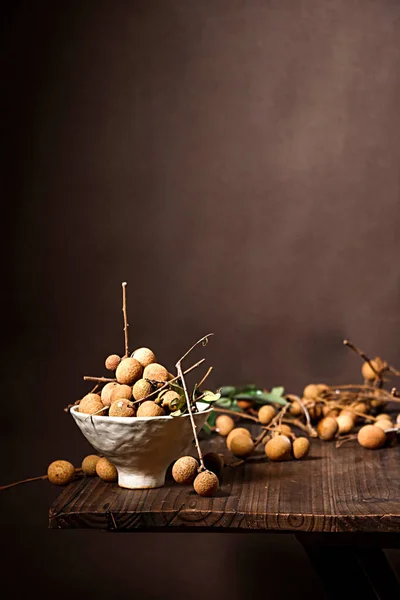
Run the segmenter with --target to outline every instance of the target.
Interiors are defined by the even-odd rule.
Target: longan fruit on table
[[[217,431],[220,435],[224,437],[228,436],[231,431],[235,428],[235,423],[233,419],[228,415],[221,414],[216,419],[215,426]]]
[[[251,437],[243,433],[240,433],[232,438],[230,445],[230,449],[233,454],[238,457],[243,458],[247,457],[253,452],[254,448],[254,443]]]
[[[108,482],[113,482],[117,481],[118,477],[118,473],[116,468],[107,458],[103,457],[96,463],[96,473],[103,481]]]
[[[51,463],[48,467],[47,472],[47,476],[50,482],[57,485],[65,485],[69,483],[74,479],[75,473],[75,469],[73,465],[69,461],[61,460],[56,460]]]
[[[217,490],[219,486],[219,482],[218,478],[214,472],[206,470],[198,474],[194,480],[193,485],[194,489],[199,496],[209,497],[213,495]]]
[[[319,421],[317,427],[317,431],[320,439],[327,441],[332,440],[335,436],[338,431],[339,427],[337,420],[334,417],[328,416]]]
[[[246,428],[242,427],[235,427],[228,435],[226,438],[226,444],[229,450],[231,450],[231,443],[234,437],[239,434],[244,434],[251,438],[251,434],[250,433]]]
[[[100,460],[100,456],[94,455],[87,455],[83,460],[81,466],[83,473],[88,476],[94,476],[97,474],[96,471],[96,466],[99,460]]]
[[[297,437],[293,442],[292,447],[293,455],[295,459],[301,459],[305,457],[308,453],[310,448],[310,442],[308,438],[304,437]]]
[[[348,414],[343,414],[343,412],[337,416],[336,419],[338,426],[338,433],[341,434],[345,434],[350,433],[353,429],[355,425],[355,421],[353,417]]]
[[[258,412],[258,419],[262,425],[268,425],[276,415],[277,413],[275,408],[271,405],[265,405],[261,406]]]
[[[386,436],[385,432],[381,428],[374,425],[364,425],[359,431],[357,437],[359,444],[365,448],[372,449],[376,449],[381,447],[385,444],[386,440]]]
[[[265,452],[268,458],[273,461],[281,461],[289,459],[291,454],[292,446],[291,440],[287,436],[283,435],[278,435],[273,437],[266,443],[265,448]]]
[[[184,456],[176,460],[172,468],[172,476],[175,481],[180,484],[187,484],[192,483],[197,475],[199,467],[199,463],[194,457],[190,456]]]

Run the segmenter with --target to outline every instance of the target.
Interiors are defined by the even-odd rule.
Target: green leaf
[[[182,415],[187,411],[185,410],[179,409],[175,411],[170,413],[170,416],[174,417],[178,417]]]
[[[220,393],[214,393],[211,391],[207,390],[203,393],[203,396],[200,400],[208,403],[212,403],[217,401],[220,399],[221,395]]]
[[[230,398],[228,398],[222,397],[224,398],[220,398],[216,403],[218,407],[225,408],[230,408],[233,402],[234,401]]]
[[[221,396],[225,397],[232,396],[238,391],[236,387],[234,386],[223,386],[220,390]]]
[[[208,417],[207,420],[207,424],[212,427],[214,426],[216,421],[217,415],[218,414],[214,411],[212,411]]]

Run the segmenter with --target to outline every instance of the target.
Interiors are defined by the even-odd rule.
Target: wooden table
[[[394,599],[400,597],[397,580],[385,558],[382,548],[400,547],[400,480],[399,476],[400,446],[371,451],[361,448],[355,440],[337,449],[334,443],[313,440],[310,454],[305,460],[273,463],[263,458],[251,460],[239,467],[225,466],[219,493],[211,499],[197,496],[190,486],[178,486],[168,475],[165,487],[151,490],[132,491],[92,478],[77,480],[64,489],[50,511],[50,527],[62,529],[81,528],[99,529],[117,532],[151,531],[254,532],[281,532],[294,534],[306,550],[331,598],[343,597],[343,579],[333,576],[333,572],[347,573],[349,580],[346,589],[353,597]],[[208,437],[202,432],[202,450],[223,452],[229,462],[235,461],[219,436]]]

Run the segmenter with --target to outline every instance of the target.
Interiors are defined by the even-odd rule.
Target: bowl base
[[[149,489],[162,487],[165,483],[165,473],[157,474],[153,474],[133,473],[125,472],[118,470],[118,486],[128,489]]]

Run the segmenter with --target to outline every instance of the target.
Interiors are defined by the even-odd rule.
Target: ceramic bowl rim
[[[134,416],[130,417],[118,417],[95,415],[89,415],[86,413],[79,413],[79,405],[75,405],[70,408],[70,413],[77,417],[79,420],[83,421],[87,418],[95,419],[96,421],[101,422],[128,424],[139,422],[169,421],[173,419],[190,418],[189,413],[179,416],[181,417],[173,417],[168,415],[149,417],[138,417]],[[194,413],[193,416],[208,414],[213,410],[213,405],[209,405],[207,409],[201,410],[197,413]],[[208,404],[200,401],[198,404],[205,406]]]

